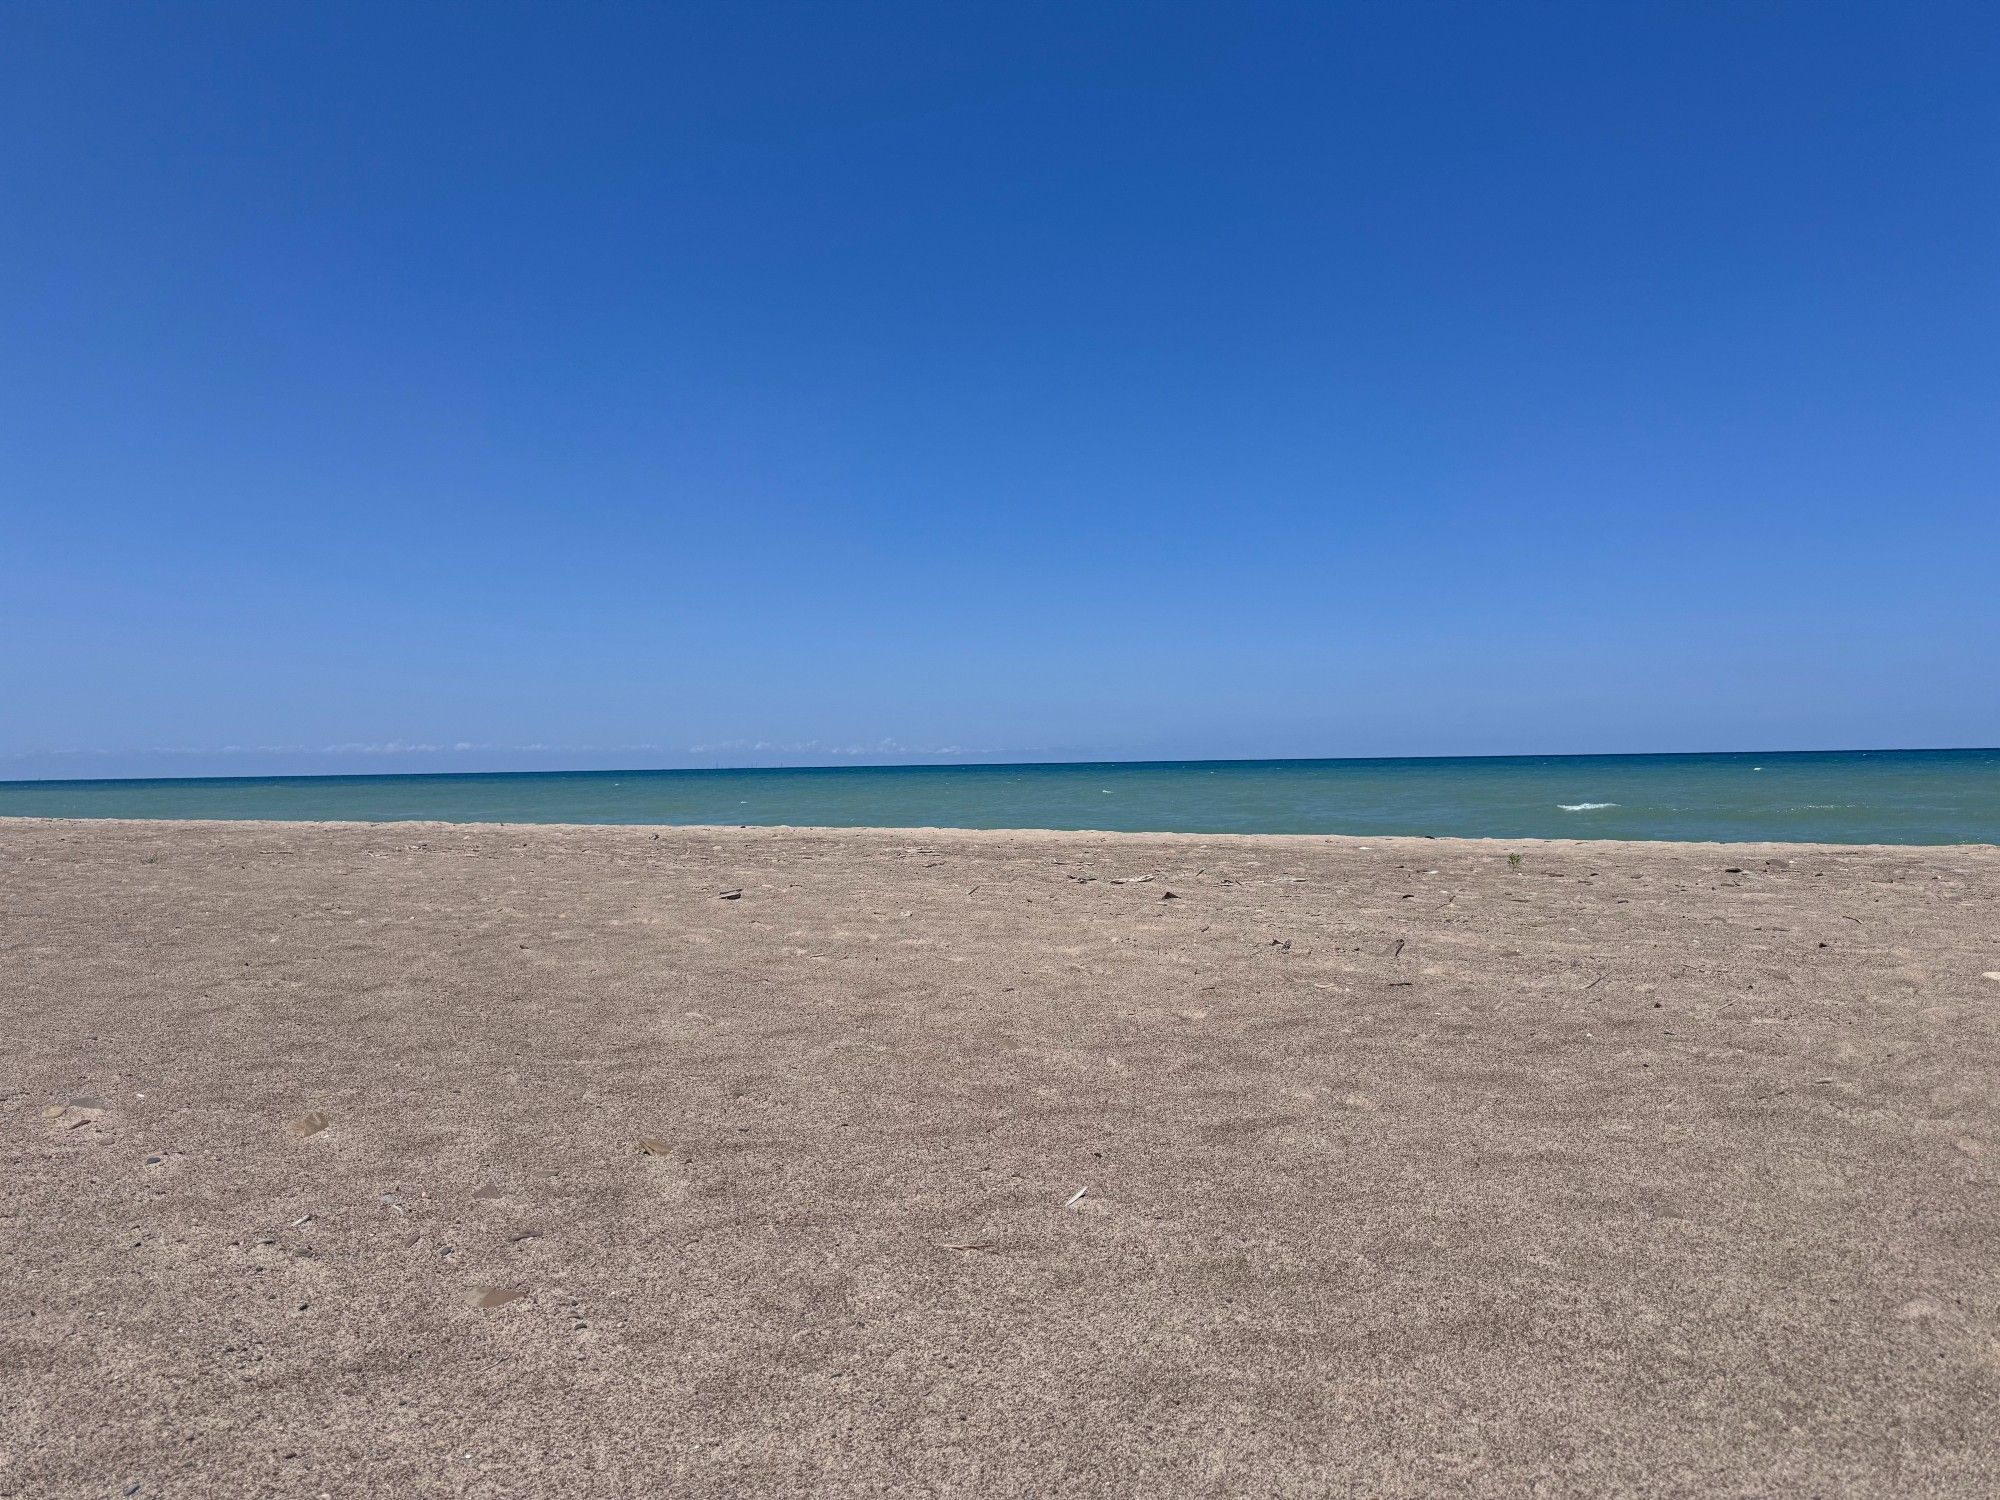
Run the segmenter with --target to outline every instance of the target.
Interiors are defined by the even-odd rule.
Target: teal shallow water
[[[2000,842],[2000,750],[1144,763],[195,779],[0,783],[0,816],[318,820],[879,826],[1878,843]]]

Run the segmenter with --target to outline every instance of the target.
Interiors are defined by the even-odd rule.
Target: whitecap
[[[1557,804],[1560,810],[1575,812],[1594,810],[1616,807],[1620,804],[1612,802],[1582,802],[1575,804]]]

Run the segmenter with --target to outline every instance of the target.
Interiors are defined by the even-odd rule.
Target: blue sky
[[[2000,743],[2000,9],[1972,4],[651,5],[17,3],[0,24],[0,776],[903,759],[1418,754]]]

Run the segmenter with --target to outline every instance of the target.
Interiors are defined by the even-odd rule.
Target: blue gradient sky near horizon
[[[327,5],[20,3],[0,21],[0,778],[980,758],[1010,760],[1666,751],[2000,744],[2000,11],[1988,5]]]

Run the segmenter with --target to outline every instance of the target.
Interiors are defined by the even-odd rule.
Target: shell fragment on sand
[[[671,1146],[667,1141],[657,1138],[641,1138],[637,1143],[638,1152],[645,1155],[665,1157],[671,1154]]]
[[[467,1305],[477,1310],[491,1310],[525,1298],[526,1292],[518,1287],[476,1287],[466,1296]]]
[[[1065,1203],[1065,1208],[1075,1207],[1087,1194],[1089,1190],[1087,1186],[1078,1189]]]
[[[312,1111],[288,1123],[286,1127],[286,1132],[296,1138],[303,1139],[317,1134],[328,1128],[331,1122],[327,1115],[319,1111]]]
[[[46,1106],[41,1114],[45,1120],[59,1124],[67,1131],[96,1124],[108,1110],[103,1100],[90,1096],[81,1096],[70,1099],[67,1104]]]
[[[718,899],[731,901],[740,899],[743,894],[743,888],[734,888],[718,892]]]
[[[504,1197],[502,1190],[496,1185],[489,1182],[480,1185],[473,1190],[470,1196],[474,1201],[493,1201]]]

